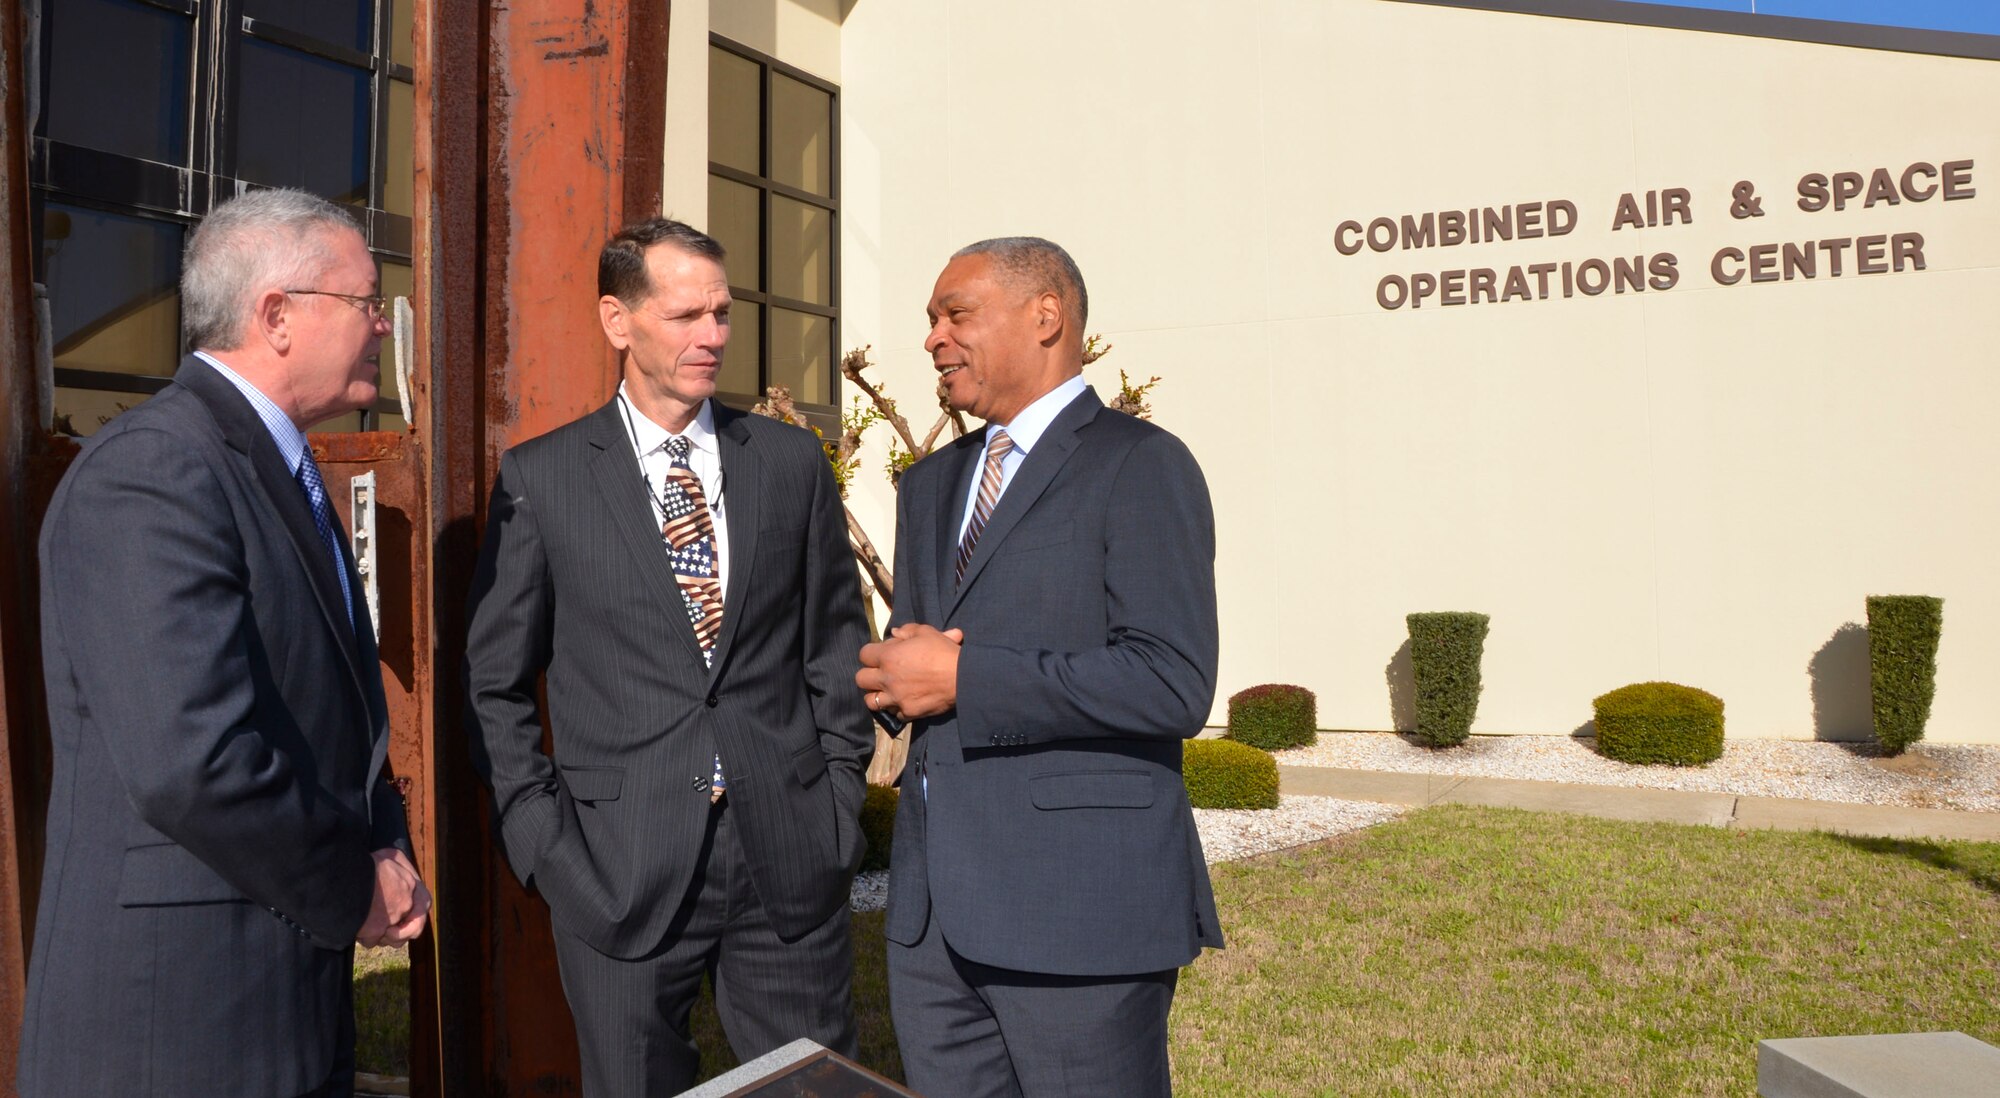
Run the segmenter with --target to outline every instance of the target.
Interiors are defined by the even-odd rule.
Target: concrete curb
[[[1790,830],[1823,830],[1870,837],[1952,839],[2000,842],[2000,813],[1992,813],[1825,802],[1716,793],[1453,775],[1389,772],[1280,765],[1281,792],[1413,806],[1453,803],[1563,812],[1622,820]]]

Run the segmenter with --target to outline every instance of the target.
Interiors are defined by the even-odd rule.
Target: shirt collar
[[[1034,401],[1010,422],[1001,426],[1005,429],[1014,449],[1025,457],[1033,448],[1059,413],[1086,390],[1087,385],[1080,374],[1066,380]]]
[[[643,456],[656,451],[672,434],[638,410],[629,397],[627,385],[621,382],[618,395],[625,402],[628,422],[635,439],[638,455]],[[704,400],[695,417],[681,433],[681,437],[686,437],[694,449],[714,455],[718,450],[711,402]]]
[[[251,405],[271,436],[289,470],[295,477],[307,448],[307,437],[273,401],[255,386],[213,355],[205,351],[194,351],[195,356],[214,368],[238,389]]]

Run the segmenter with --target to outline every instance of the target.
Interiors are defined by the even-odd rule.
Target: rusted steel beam
[[[13,1096],[27,957],[39,882],[47,785],[47,736],[43,730],[39,641],[35,608],[38,577],[34,544],[43,507],[36,505],[36,460],[44,449],[43,410],[36,369],[33,310],[23,10],[19,0],[0,1],[0,184],[0,340],[0,448],[0,1095]]]
[[[417,311],[431,326],[421,344],[414,411],[429,452],[430,575],[435,628],[434,795],[438,904],[434,941],[439,1042],[412,1052],[414,1094],[575,1094],[579,1086],[573,1031],[562,999],[544,905],[515,884],[490,836],[487,798],[468,765],[459,682],[467,593],[492,476],[505,449],[576,418],[606,400],[615,389],[615,364],[596,321],[595,259],[604,239],[628,220],[658,212],[661,183],[668,0],[420,0],[417,10],[418,108]]]

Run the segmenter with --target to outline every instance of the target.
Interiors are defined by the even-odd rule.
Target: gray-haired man
[[[354,223],[335,205],[298,191],[264,191],[219,205],[194,232],[185,256],[182,305],[189,355],[169,387],[103,429],[76,459],[48,510],[41,542],[43,642],[54,760],[46,861],[26,1002],[18,1084],[22,1095],[345,1095],[353,1085],[352,946],[408,942],[424,929],[430,898],[411,861],[402,803],[384,777],[388,729],[374,637],[342,532],[303,434],[306,427],[373,402],[384,321],[375,265]]]

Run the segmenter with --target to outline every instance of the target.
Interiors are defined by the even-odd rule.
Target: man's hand
[[[398,945],[414,940],[425,928],[432,898],[413,865],[400,849],[390,848],[373,852],[376,871],[376,880],[369,913],[357,936],[357,943],[364,946]]]
[[[854,680],[865,693],[863,698],[871,710],[890,712],[906,720],[940,715],[954,707],[956,699],[956,674],[964,631],[956,629],[941,632],[929,625],[909,623],[895,628],[886,639],[863,646],[860,652],[861,667]]]

